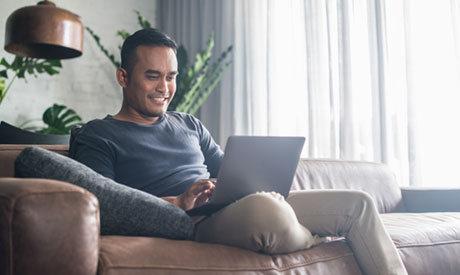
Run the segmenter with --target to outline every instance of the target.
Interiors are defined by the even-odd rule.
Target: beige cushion
[[[386,228],[399,251],[405,265],[410,274],[424,275],[443,274],[460,274],[460,263],[458,259],[460,254],[460,212],[443,213],[396,213],[382,214],[381,216]]]

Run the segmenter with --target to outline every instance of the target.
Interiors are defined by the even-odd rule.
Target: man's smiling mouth
[[[170,95],[169,94],[165,95],[150,95],[147,97],[157,103],[163,103],[167,101],[170,97]]]

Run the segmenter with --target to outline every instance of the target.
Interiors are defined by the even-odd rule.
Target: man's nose
[[[168,93],[168,89],[167,80],[165,79],[161,79],[158,83],[157,87],[156,88],[157,91],[166,93],[167,91]]]

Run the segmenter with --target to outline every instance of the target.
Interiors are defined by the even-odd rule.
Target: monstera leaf
[[[83,123],[82,119],[77,114],[73,109],[68,108],[64,105],[53,104],[53,106],[49,107],[43,114],[42,120],[47,126],[47,127],[36,132],[38,133],[49,134],[69,134],[72,127],[78,125],[82,125]]]
[[[36,77],[40,74],[45,73],[49,75],[54,75],[59,74],[59,68],[62,68],[62,64],[59,60],[55,60],[41,59],[26,57],[15,56],[14,60],[10,64],[4,57],[0,61],[0,104],[1,104],[7,93],[12,84],[16,78],[26,80],[26,75],[32,75]],[[12,73],[13,75],[8,84],[7,84],[6,80],[8,79],[8,72]]]

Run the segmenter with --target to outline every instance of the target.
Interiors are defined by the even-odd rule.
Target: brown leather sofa
[[[342,239],[319,245],[307,250],[283,255],[266,255],[228,246],[155,238],[99,235],[99,222],[98,201],[91,193],[65,182],[42,179],[25,179],[13,178],[14,159],[25,146],[21,145],[0,145],[0,274],[60,274],[64,275],[81,274],[259,274],[362,274],[346,241]],[[366,162],[303,159],[299,164],[292,189],[359,189],[367,192],[374,198],[383,220],[398,249],[409,274],[422,275],[460,274],[460,189],[450,190],[400,188],[386,165]],[[66,155],[67,146],[54,145],[41,147]]]

